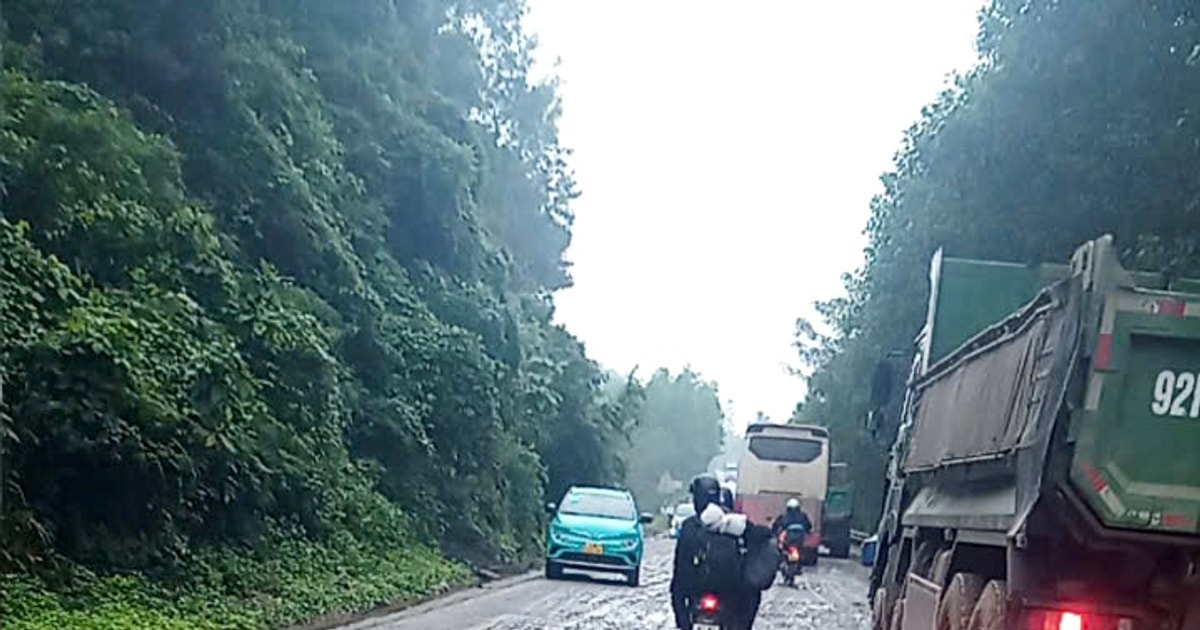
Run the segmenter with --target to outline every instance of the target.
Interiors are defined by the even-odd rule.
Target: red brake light
[[[716,595],[706,594],[700,598],[699,604],[702,611],[706,613],[714,613],[718,611],[719,607],[719,600]]]
[[[1083,630],[1083,618],[1080,614],[1069,612],[1062,612],[1059,622],[1057,630]]]
[[[1089,624],[1085,623],[1085,616],[1079,613],[1056,610],[1036,610],[1029,616],[1029,630],[1088,630]]]
[[[1027,630],[1135,630],[1135,619],[1116,616],[1077,612],[1066,610],[1032,609],[1029,614]]]
[[[1084,615],[1072,612],[1057,610],[1033,610],[1029,617],[1028,630],[1085,630],[1086,626]]]

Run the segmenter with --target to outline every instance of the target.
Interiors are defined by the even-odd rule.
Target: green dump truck
[[[902,394],[875,387],[871,397],[876,411],[893,407],[896,439],[892,447],[871,590],[873,625],[878,630],[1006,629],[1037,630],[1197,630],[1200,621],[1200,282],[1123,270],[1107,235],[1080,247],[1067,265],[1026,266],[934,256],[928,314]]]
[[[849,558],[852,544],[851,535],[851,524],[853,513],[853,488],[850,480],[848,464],[844,462],[835,462],[830,465],[829,474],[829,486],[826,493],[822,529],[822,543],[829,551],[829,555],[836,558]]]

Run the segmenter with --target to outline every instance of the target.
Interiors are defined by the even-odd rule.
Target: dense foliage
[[[65,584],[57,583],[53,589],[32,576],[6,576],[0,579],[4,595],[4,627],[15,630],[77,629],[90,630],[222,630],[287,627],[316,618],[325,618],[329,611],[357,611],[433,593],[466,579],[466,571],[427,548],[410,545],[389,548],[357,541],[351,536],[343,534],[323,543],[293,540],[275,541],[268,558],[221,550],[206,553],[203,563],[193,563],[191,573],[182,586],[168,588],[135,575],[100,577],[78,569]]]
[[[817,305],[832,334],[823,337],[808,321],[798,325],[798,344],[810,370],[810,393],[797,416],[829,421],[842,458],[854,463],[859,527],[872,527],[878,513],[886,445],[872,440],[862,428],[874,364],[892,350],[908,352],[925,314],[929,257],[939,245],[955,256],[1026,262],[1064,262],[1078,244],[1107,232],[1116,235],[1129,265],[1191,273],[1200,272],[1200,180],[1194,175],[1200,160],[1200,90],[1200,18],[1193,3],[1178,0],[1091,2],[1084,0],[994,0],[981,15],[981,64],[925,109],[896,158],[894,171],[883,176],[884,192],[873,201],[864,266],[845,278],[846,296]]]
[[[553,322],[552,292],[569,285],[570,202],[577,195],[557,135],[557,86],[530,80],[532,42],[521,29],[522,0],[368,0],[354,3],[289,0],[5,0],[0,125],[0,355],[6,385],[1,418],[0,570],[37,574],[19,592],[33,595],[78,571],[135,574],[195,593],[194,576],[234,564],[241,575],[267,574],[297,547],[320,560],[294,569],[314,584],[264,583],[256,590],[297,604],[284,614],[255,598],[256,626],[423,593],[462,574],[422,549],[429,541],[477,560],[515,561],[537,552],[544,518],[540,505],[574,482],[609,483],[623,479],[622,454],[641,399],[637,383],[611,382],[567,331]],[[338,597],[312,585],[359,570],[376,575],[379,587]],[[203,588],[248,597],[257,588],[224,583]]]
[[[705,471],[711,458],[720,452],[726,420],[720,404],[716,386],[686,368],[674,377],[666,369],[655,372],[645,386],[641,420],[633,434],[628,460],[627,485],[637,498],[643,509],[655,509],[679,493],[668,484],[672,481],[685,484],[694,476]]]

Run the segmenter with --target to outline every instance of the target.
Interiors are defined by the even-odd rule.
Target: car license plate
[[[719,626],[712,624],[700,623],[693,625],[693,630],[720,630]]]
[[[603,555],[604,549],[602,545],[598,543],[586,543],[583,550],[585,554],[594,555]]]

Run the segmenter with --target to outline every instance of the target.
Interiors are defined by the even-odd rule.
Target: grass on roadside
[[[270,546],[266,553],[254,554],[217,551],[196,560],[189,569],[186,582],[169,590],[138,576],[98,577],[82,572],[66,587],[53,592],[44,582],[31,576],[5,576],[0,579],[0,627],[10,630],[273,630],[332,614],[365,612],[381,605],[421,598],[470,581],[471,573],[428,548],[378,549],[346,534],[324,545],[306,541],[284,540]]]

